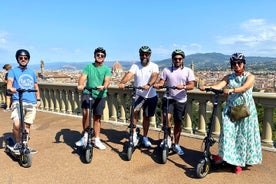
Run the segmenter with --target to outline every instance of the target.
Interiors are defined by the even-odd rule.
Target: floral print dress
[[[256,108],[254,100],[252,94],[253,87],[243,93],[234,93],[228,96],[226,105],[223,110],[222,117],[222,124],[220,136],[219,141],[219,156],[221,156],[223,160],[232,165],[239,166],[243,167],[247,165],[260,164],[262,161],[262,151],[258,120]],[[231,122],[229,115],[229,108],[239,104],[241,104],[245,101],[250,112],[250,116],[236,122]],[[250,73],[246,72],[244,75],[238,76],[234,73],[229,75],[228,88],[234,88],[242,86],[245,81],[247,77]]]

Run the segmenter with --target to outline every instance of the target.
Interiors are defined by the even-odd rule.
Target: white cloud
[[[217,42],[225,47],[232,47],[236,49],[242,50],[247,53],[251,55],[267,56],[271,56],[275,57],[276,55],[276,47],[275,49],[276,41],[276,24],[268,23],[266,20],[262,19],[252,19],[242,23],[240,26],[240,33],[235,35],[227,36],[218,36],[217,38]]]

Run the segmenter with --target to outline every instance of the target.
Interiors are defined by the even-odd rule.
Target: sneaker
[[[168,137],[167,142],[168,148],[170,149],[172,147],[172,143],[173,137]],[[164,138],[160,144],[160,147],[163,147],[164,143]]]
[[[8,108],[4,109],[4,112],[9,112],[10,110],[11,109]]]
[[[20,143],[16,143],[13,147],[12,149],[15,154],[19,154],[20,152],[20,147],[21,147]]]
[[[143,143],[145,146],[146,147],[151,147],[152,145],[148,138],[149,137],[143,137]]]
[[[173,151],[177,153],[179,155],[184,155],[184,152],[178,144],[177,144],[173,146]]]
[[[223,162],[222,156],[221,158],[219,155],[214,155],[213,158],[213,160],[215,164],[219,164]]]
[[[107,149],[106,148],[106,147],[100,140],[100,139],[95,138],[94,145],[96,147],[100,149],[101,150]]]
[[[240,166],[236,166],[235,169],[235,174],[240,174],[242,172],[242,168]]]
[[[139,141],[139,139],[136,131],[135,133],[134,131],[133,136],[133,143],[134,147],[138,145]]]
[[[76,146],[86,146],[87,144],[87,138],[83,136],[80,140],[75,143]]]

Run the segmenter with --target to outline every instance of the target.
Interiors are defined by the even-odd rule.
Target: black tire
[[[205,159],[202,159],[198,164],[196,169],[196,173],[198,178],[203,178],[209,173],[211,165],[211,163],[207,161],[207,163]]]
[[[169,149],[167,148],[163,148],[162,151],[162,161],[161,159],[162,164],[165,164],[167,161],[168,153]]]
[[[132,146],[128,146],[127,151],[127,160],[130,161],[132,156],[133,151],[133,147]]]
[[[25,168],[27,168],[31,167],[32,163],[32,157],[30,153],[26,154],[20,155],[19,161],[21,166]]]
[[[93,153],[93,149],[86,149],[85,152],[85,159],[86,163],[90,163],[92,161]]]

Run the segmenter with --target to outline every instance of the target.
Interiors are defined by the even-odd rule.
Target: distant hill
[[[224,70],[229,69],[229,61],[230,55],[226,55],[219,53],[199,53],[195,54],[187,55],[185,61],[184,65],[190,67],[192,63],[193,63],[196,70]],[[248,70],[276,71],[276,58],[268,57],[258,57],[250,56],[246,58],[247,62],[246,66]],[[71,63],[62,61],[58,62],[50,63],[45,62],[45,70],[82,70],[85,66],[92,61],[77,62]],[[171,58],[158,61],[153,61],[159,65],[160,69],[171,65]],[[124,70],[128,70],[133,62],[129,61],[118,61],[123,66]],[[29,65],[36,70],[40,70],[40,64]],[[105,61],[105,64],[111,67],[116,62],[109,61]]]

